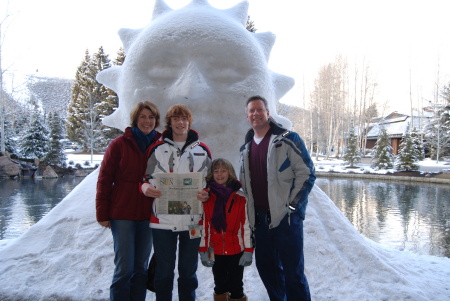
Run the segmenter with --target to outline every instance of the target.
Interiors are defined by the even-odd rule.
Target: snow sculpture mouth
[[[205,0],[194,0],[186,6],[177,10],[172,9],[162,0],[156,0],[151,21],[144,29],[121,29],[119,33],[126,55],[125,63],[100,72],[97,77],[98,81],[115,91],[119,97],[119,107],[113,114],[104,118],[103,124],[123,130],[129,124],[129,111],[139,101],[150,100],[158,106],[163,116],[171,104],[180,103],[187,104],[194,114],[194,121],[192,128],[198,131],[201,139],[210,146],[214,157],[225,156],[232,159],[237,157],[239,145],[243,140],[244,134],[249,127],[245,117],[245,101],[252,95],[262,95],[268,100],[270,112],[273,118],[287,128],[291,127],[290,121],[276,113],[276,102],[293,87],[294,82],[292,78],[270,71],[267,64],[276,37],[271,33],[250,33],[245,27],[248,15],[248,2],[244,1],[228,9],[216,9]]]

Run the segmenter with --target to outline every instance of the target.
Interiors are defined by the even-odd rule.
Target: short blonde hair
[[[139,115],[143,109],[147,109],[150,110],[155,118],[155,130],[158,126],[159,128],[160,120],[160,114],[159,110],[155,104],[149,101],[141,101],[143,102],[138,102],[133,108],[130,113],[131,128],[132,127],[137,127],[137,122]]]
[[[229,177],[226,184],[228,185],[231,181],[236,180],[237,180],[236,174],[233,166],[229,160],[223,158],[219,158],[212,161],[208,174],[206,177],[206,181],[208,182],[213,180],[213,178],[214,170],[218,168],[223,167],[228,170],[229,174]]]
[[[166,125],[165,127],[166,129],[170,129],[171,122],[171,118],[174,117],[187,117],[189,122],[189,128],[191,128],[193,122],[193,118],[192,113],[188,107],[186,105],[182,104],[175,104],[170,107],[166,113],[165,118]]]

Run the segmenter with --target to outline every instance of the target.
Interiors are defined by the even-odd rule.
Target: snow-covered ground
[[[98,225],[95,219],[95,194],[98,169],[96,169],[46,216],[17,239],[0,242],[0,300],[109,300],[109,288],[113,271],[113,252],[112,239],[110,231]],[[305,223],[305,251],[306,273],[310,284],[313,300],[344,300],[348,301],[399,300],[423,301],[428,300],[445,301],[450,300],[450,258],[418,255],[380,245],[362,236],[320,188],[315,186],[311,193]],[[244,277],[245,291],[250,300],[269,301],[254,264],[246,268]],[[197,300],[212,300],[213,280],[211,270],[199,264],[198,274],[199,280],[199,287],[197,291]],[[146,300],[155,300],[154,293],[149,293]],[[174,300],[179,299],[174,289]]]
[[[317,171],[322,172],[327,172],[331,171],[335,172],[352,173],[367,173],[388,174],[396,171],[393,169],[387,169],[389,170],[381,169],[378,170],[371,167],[371,158],[362,158],[361,162],[355,165],[359,168],[348,168],[348,164],[345,164],[343,160],[331,158],[327,160],[323,158],[319,157],[317,161],[314,157],[313,160]],[[420,170],[422,172],[439,172],[443,171],[445,172],[450,171],[450,162],[442,160],[438,162],[434,160],[428,158],[424,160],[419,162]]]
[[[354,169],[347,168],[343,160],[339,159],[331,158],[327,160],[320,156],[318,160],[313,156],[313,160],[317,171],[322,172],[328,172],[330,171],[348,173],[348,172],[357,173],[373,173],[384,174],[393,173],[394,169],[384,170],[377,170],[371,167],[371,158],[363,158],[361,162],[357,164],[358,168]],[[68,150],[66,151],[67,159],[67,163],[72,162],[72,166],[78,163],[82,166],[94,167],[97,163],[99,166],[103,158],[103,154],[94,154],[91,159],[91,154],[81,154],[75,151]],[[421,172],[438,172],[443,171],[450,172],[450,162],[441,160],[442,161],[437,162],[428,158],[419,162]],[[89,165],[84,164],[88,161]]]

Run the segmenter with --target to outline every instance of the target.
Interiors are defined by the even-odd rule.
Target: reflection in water
[[[18,180],[4,179],[0,179],[0,239],[11,239],[19,236],[44,216],[55,206],[77,185],[85,178],[77,177],[69,176],[69,177],[54,179],[39,179],[41,180],[27,179]]]
[[[418,183],[389,182],[365,180],[326,178],[321,178],[316,179],[316,184],[327,194],[350,221],[363,235],[379,243],[421,254],[426,254],[450,257],[450,187],[446,185]],[[19,236],[44,216],[55,206],[77,185],[85,178],[78,177],[67,177],[63,178],[35,180],[31,179],[17,180],[4,179],[0,181],[0,239],[11,239]]]
[[[450,187],[446,185],[421,183],[389,182],[357,179],[322,178],[316,179],[316,184],[331,198],[336,205],[360,232],[367,237],[382,244],[393,246],[398,249],[410,251],[416,253],[450,257],[450,197]]]

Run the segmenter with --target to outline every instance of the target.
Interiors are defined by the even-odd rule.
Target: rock
[[[89,172],[82,169],[79,169],[75,171],[75,176],[78,177],[85,177],[90,174],[89,173]]]
[[[0,156],[0,177],[12,177],[20,175],[20,165],[19,163],[12,160],[6,156]]]
[[[42,177],[45,178],[58,178],[58,174],[55,172],[51,166],[47,166],[43,172]]]

